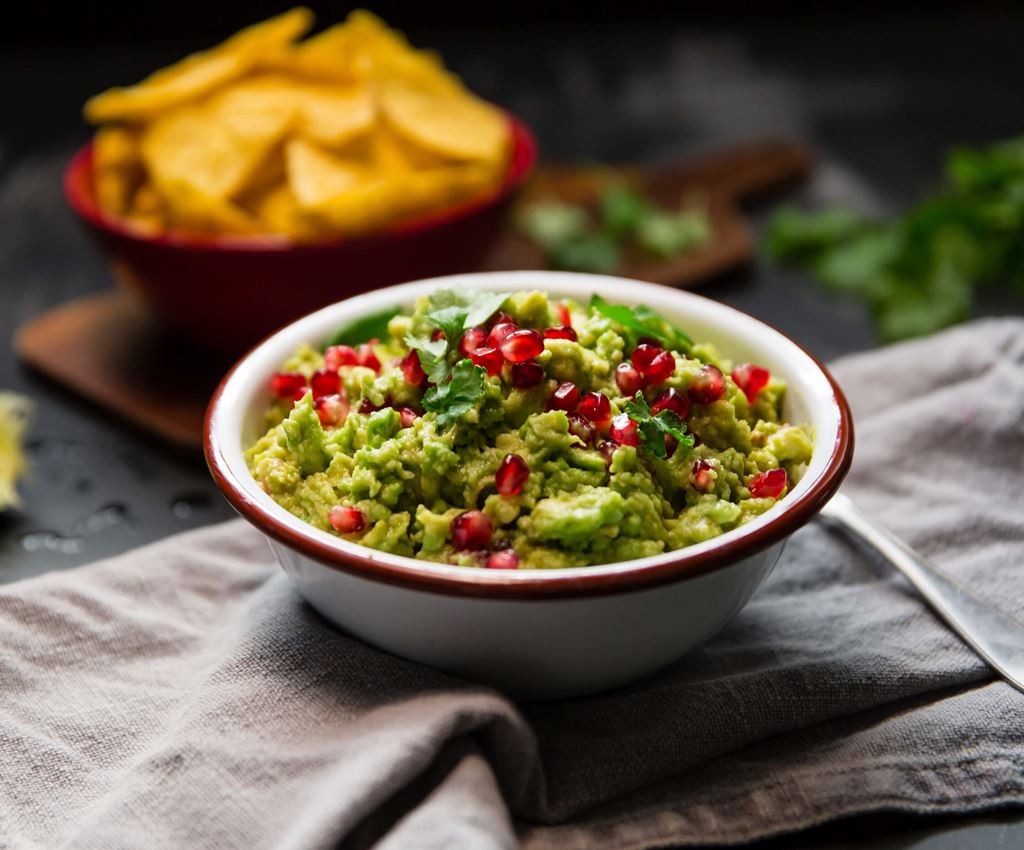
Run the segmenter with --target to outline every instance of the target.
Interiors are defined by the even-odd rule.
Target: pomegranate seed
[[[497,348],[505,338],[505,337],[518,330],[518,326],[511,321],[503,321],[495,324],[489,332],[486,342],[487,346]]]
[[[478,327],[467,329],[459,341],[459,352],[466,357],[470,356],[472,353],[485,346],[487,340],[488,334],[485,329]]]
[[[343,534],[349,534],[361,531],[365,526],[365,516],[362,510],[354,507],[336,505],[329,510],[328,521],[337,531]]]
[[[754,476],[747,486],[753,498],[778,498],[786,487],[788,482],[786,470],[780,468],[760,473]]]
[[[714,478],[712,474],[714,471],[714,467],[709,461],[701,459],[694,462],[691,472],[691,481],[695,489],[705,492],[709,492],[714,485]]]
[[[270,391],[275,397],[290,400],[300,398],[304,394],[306,387],[306,379],[303,374],[295,372],[277,372],[270,379]]]
[[[351,406],[342,394],[332,394],[319,397],[314,403],[314,408],[323,427],[332,427],[342,424],[347,417]]]
[[[678,447],[678,441],[672,434],[666,434],[664,437],[664,441],[666,453],[666,457],[671,458],[674,454]]]
[[[733,380],[746,396],[749,403],[754,403],[758,394],[769,382],[771,376],[769,370],[755,364],[745,363],[736,366],[731,375]]]
[[[502,354],[497,348],[491,347],[479,348],[470,355],[470,359],[475,365],[483,367],[489,376],[495,376],[500,374],[504,361]]]
[[[492,553],[488,558],[486,562],[486,568],[491,569],[517,569],[520,561],[519,556],[511,549],[504,549]]]
[[[639,371],[630,363],[624,362],[617,367],[615,375],[616,384],[624,396],[632,398],[639,391],[644,390],[645,382]]]
[[[559,385],[552,393],[547,402],[547,409],[552,410],[554,409],[566,411],[572,411],[576,409],[580,399],[580,393],[576,385],[570,382],[566,382]]]
[[[680,419],[685,419],[689,411],[689,403],[688,398],[674,388],[670,388],[658,396],[651,408],[652,413],[655,415],[663,410],[669,410],[677,414]]]
[[[604,457],[606,464],[610,464],[612,460],[614,453],[617,448],[617,444],[609,441],[604,441],[597,446],[598,452]]]
[[[327,348],[324,354],[324,360],[325,368],[336,371],[343,366],[350,366],[358,364],[358,358],[355,349],[347,345],[336,345]]]
[[[573,341],[577,341],[578,337],[574,329],[566,324],[561,326],[548,328],[543,331],[543,337],[546,339],[565,339]]]
[[[645,377],[653,384],[663,383],[671,376],[675,369],[675,359],[671,352],[667,351],[661,351],[650,363],[645,371],[641,370]]]
[[[702,404],[709,404],[718,400],[723,396],[725,387],[723,374],[716,366],[708,364],[701,367],[694,381],[688,390],[688,397],[691,402]]]
[[[357,412],[364,414],[372,413],[378,409],[370,400],[369,398],[363,398],[360,403],[357,409]]]
[[[439,328],[437,328],[432,331],[431,338],[434,341],[440,340],[445,338],[445,333]]]
[[[453,519],[451,526],[451,537],[453,546],[457,551],[478,550],[484,548],[489,543],[492,532],[492,523],[489,516],[478,510],[470,510],[460,514]]]
[[[567,305],[563,302],[560,302],[555,305],[555,309],[559,320],[563,326],[572,327],[571,313]]]
[[[418,386],[425,380],[426,376],[416,350],[412,350],[401,360],[401,366],[405,382],[411,385]]]
[[[520,363],[538,356],[544,351],[544,345],[543,338],[538,331],[530,329],[515,330],[503,338],[500,343],[500,350],[505,359],[514,363]]]
[[[609,434],[611,440],[621,445],[639,446],[639,436],[637,425],[627,414],[623,413],[615,417],[612,421],[611,428]]]
[[[599,424],[605,422],[610,418],[611,412],[609,399],[600,392],[590,391],[583,395],[576,410],[579,415],[593,423]]]
[[[356,352],[358,365],[380,372],[381,364],[374,351],[371,343],[366,343],[357,347]]]
[[[412,408],[403,406],[397,409],[400,417],[401,428],[409,428],[420,418],[420,414]]]
[[[312,376],[310,384],[313,393],[314,399],[329,395],[337,394],[340,391],[341,383],[339,375],[337,371],[331,371],[327,369],[318,369]]]
[[[569,424],[568,431],[572,434],[579,438],[584,444],[588,444],[593,440],[596,430],[593,424],[577,414],[571,412],[568,416]]]
[[[634,366],[638,369],[640,373],[645,375],[651,363],[663,350],[660,345],[645,342],[638,345],[633,352],[631,359]]]
[[[515,454],[508,454],[501,463],[496,473],[496,483],[498,494],[507,497],[518,495],[521,491],[529,475],[529,469],[525,461],[519,456]]]
[[[543,381],[545,376],[544,369],[540,364],[534,361],[519,363],[514,364],[511,368],[511,383],[516,387],[522,389],[526,389],[534,387],[538,385]]]
[[[495,314],[486,324],[487,328],[492,328],[500,324],[510,324],[515,325],[515,319],[509,314],[503,311],[502,311]]]

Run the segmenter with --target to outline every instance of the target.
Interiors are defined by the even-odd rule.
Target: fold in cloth
[[[794,535],[773,577],[725,631],[669,668],[628,688],[577,701],[515,706],[499,694],[388,655],[334,631],[301,600],[275,566],[259,533],[237,521],[176,537],[99,564],[0,587],[0,847],[34,847],[505,848],[645,847],[736,842],[798,829],[844,815],[882,810],[927,813],[964,812],[1024,801],[1024,697],[1000,681],[928,612],[900,577],[815,523]],[[1024,321],[991,320],[839,362],[834,369],[854,405],[859,451],[846,489],[874,516],[1013,617],[1024,608]]]

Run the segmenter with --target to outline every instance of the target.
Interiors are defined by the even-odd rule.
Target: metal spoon
[[[821,512],[822,517],[839,525],[878,552],[906,577],[940,618],[991,667],[1019,690],[1024,691],[1024,627],[978,598],[956,581],[922,557],[860,509],[851,499],[841,493],[834,496]]]

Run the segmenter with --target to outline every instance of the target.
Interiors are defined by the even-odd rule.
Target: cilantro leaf
[[[587,214],[582,207],[558,201],[539,201],[521,209],[516,218],[516,227],[529,238],[547,251],[553,250],[558,246],[575,239],[585,234],[589,226]]]
[[[439,428],[445,430],[475,407],[484,392],[486,371],[481,367],[475,366],[470,359],[464,359],[455,364],[451,372],[451,380],[447,383],[430,388],[422,399],[423,409],[436,413],[436,420]]]
[[[621,238],[636,233],[646,220],[657,213],[651,202],[643,195],[621,184],[607,188],[602,194],[599,201],[600,214],[605,230],[617,238]]]
[[[415,350],[428,380],[438,385],[447,379],[449,372],[446,356],[448,351],[448,345],[446,337],[435,340],[429,336],[408,334],[404,341],[409,348]]]
[[[632,345],[636,345],[638,340],[645,337],[654,338],[669,350],[688,351],[692,346],[692,341],[688,336],[646,305],[639,305],[634,308],[628,306],[608,303],[598,293],[591,297],[590,308],[619,325],[625,330],[628,342]]]
[[[625,402],[624,410],[637,425],[639,436],[644,449],[657,458],[663,459],[667,456],[666,445],[666,436],[673,436],[680,445],[694,446],[694,435],[686,433],[687,425],[674,411],[662,410],[653,415],[641,391],[637,391],[635,399]]]
[[[548,260],[554,268],[566,270],[593,273],[611,273],[619,267],[620,259],[620,251],[614,239],[607,234],[597,232],[584,234],[564,241],[550,248]]]
[[[676,213],[665,211],[644,194],[620,181],[601,189],[596,199],[596,211],[585,205],[555,200],[537,201],[521,209],[515,219],[516,228],[544,251],[548,264],[554,268],[595,273],[611,273],[620,267],[624,253],[635,248],[666,261],[699,247],[710,239],[710,223],[706,213],[696,210],[686,210]]]
[[[448,357],[456,348],[464,330],[485,323],[502,305],[507,298],[507,294],[465,289],[444,289],[437,291],[430,296],[428,309],[424,316],[426,322],[443,332],[443,338],[434,339],[432,334],[407,334],[405,343],[416,351],[428,380],[437,385],[444,383],[450,375]]]
[[[699,247],[707,242],[710,235],[710,223],[705,211],[691,210],[674,214],[654,212],[649,215],[638,224],[635,235],[636,241],[640,248],[660,259],[667,260]]]
[[[864,301],[874,318],[880,339],[886,341],[927,334],[970,317],[975,290],[993,283],[1021,286],[1024,251],[1024,136],[986,147],[951,150],[946,159],[945,186],[901,215],[885,221],[871,221],[844,209],[828,209],[806,213],[783,207],[775,213],[768,229],[767,248],[778,259],[805,267],[821,285]]]
[[[447,342],[453,342],[458,340],[467,325],[468,309],[464,306],[453,305],[428,313],[426,317],[428,321],[443,332]]]

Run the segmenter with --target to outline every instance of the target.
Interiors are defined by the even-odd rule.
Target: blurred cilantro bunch
[[[768,228],[767,248],[776,258],[806,267],[827,288],[864,299],[871,308],[881,340],[890,341],[927,334],[970,317],[975,288],[1008,283],[1024,295],[1024,136],[983,149],[956,148],[947,155],[944,187],[934,197],[924,200],[899,219],[880,222],[868,220],[841,208],[809,213],[786,207],[775,214]]]
[[[600,194],[596,217],[584,206],[560,201],[537,201],[522,207],[516,218],[516,227],[544,250],[548,264],[557,269],[597,273],[610,273],[620,269],[624,252],[634,249],[655,259],[669,260],[707,244],[711,234],[710,222],[706,210],[694,206],[676,211],[667,211],[652,203],[648,198],[623,183],[605,187]]]

